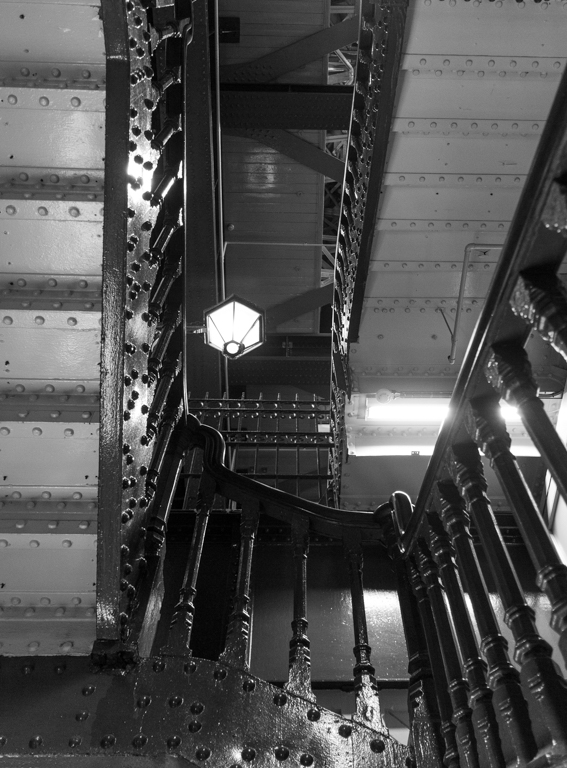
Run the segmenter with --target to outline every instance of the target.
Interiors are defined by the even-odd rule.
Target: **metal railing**
[[[533,760],[562,761],[567,753],[567,687],[550,644],[536,624],[535,615],[501,535],[487,493],[481,453],[487,457],[506,496],[536,575],[536,586],[549,600],[551,629],[556,633],[556,657],[567,662],[567,571],[511,449],[511,440],[500,412],[500,397],[516,408],[562,498],[567,499],[567,450],[544,409],[524,346],[531,332],[535,331],[567,360],[567,293],[557,273],[566,251],[567,211],[567,80],[564,76],[559,87],[490,290],[464,360],[451,401],[449,417],[444,422],[414,508],[406,495],[398,491],[377,512],[397,573],[411,669],[420,674],[419,695],[436,722],[434,742],[445,765],[494,766],[533,764]],[[512,641],[513,665],[484,578],[496,592]],[[470,532],[471,521],[480,537],[480,551],[473,546]],[[414,708],[414,732],[420,710]]]

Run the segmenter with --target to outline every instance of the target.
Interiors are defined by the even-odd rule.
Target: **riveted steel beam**
[[[304,165],[342,184],[345,166],[344,162],[318,147],[314,144],[305,140],[289,131],[275,129],[263,130],[229,128],[225,132],[232,135],[252,139],[272,148]]]
[[[125,170],[129,149],[130,59],[125,5],[114,4],[111,0],[101,0],[107,62],[108,87],[106,92],[107,118],[105,149],[105,199],[108,210],[104,220],[103,247],[103,289],[104,317],[100,372],[101,376],[100,475],[106,479],[101,485],[99,499],[100,509],[99,526],[101,545],[98,550],[97,569],[97,637],[117,641],[120,632],[119,615],[120,543],[122,488],[123,365],[124,343],[123,298],[126,292],[124,261],[124,251],[127,235],[128,188],[125,177]]]
[[[357,153],[355,165],[366,175],[364,209],[359,235],[356,272],[353,288],[352,307],[348,321],[348,341],[355,341],[358,337],[364,294],[370,261],[387,153],[388,141],[394,108],[399,72],[401,64],[408,3],[404,2],[386,2],[381,6],[375,5],[375,18],[370,22],[375,48],[381,50],[380,59],[374,58],[367,63],[368,71],[379,72],[379,89],[371,88],[366,91],[366,84],[361,82],[360,92],[366,95],[361,127],[363,143],[371,138],[373,148],[371,152]]]
[[[184,39],[184,158],[185,262],[183,266],[184,282],[184,320],[186,327],[202,324],[204,311],[217,303],[221,297],[219,291],[219,250],[218,195],[217,186],[220,182],[217,163],[219,158],[215,158],[215,134],[219,130],[218,117],[214,112],[211,85],[209,22],[206,0],[196,0],[193,4],[193,35]],[[202,335],[189,332],[185,334],[184,359],[186,390],[202,397],[208,391],[212,397],[221,394],[221,364],[219,352],[203,344]]]
[[[365,721],[344,717],[240,670],[205,659],[155,657],[142,660],[137,668],[122,676],[93,673],[88,659],[69,656],[62,658],[39,656],[35,659],[23,658],[3,659],[0,683],[13,694],[0,702],[4,741],[0,745],[3,763],[11,767],[31,764],[59,766],[67,762],[87,768],[137,766],[151,768],[180,761],[189,764],[227,765],[236,760],[265,766],[288,760],[304,766],[325,764],[331,768],[361,768],[373,763],[378,752],[385,767],[404,764],[409,750],[382,730],[375,730]]]
[[[342,48],[358,40],[359,28],[359,16],[353,16],[352,18],[319,31],[302,39],[253,61],[242,64],[221,67],[220,74],[221,82],[230,83],[267,83],[283,75],[293,71],[334,51]]]
[[[349,128],[352,106],[352,88],[347,86],[331,86],[273,85],[247,86],[241,85],[229,86],[225,85],[221,90],[221,122],[223,129],[252,129],[345,130]]]
[[[266,312],[266,324],[268,330],[273,330],[279,325],[287,321],[332,302],[333,290],[333,284],[331,283],[319,288],[312,289],[269,308]]]

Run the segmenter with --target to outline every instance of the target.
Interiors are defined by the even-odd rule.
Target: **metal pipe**
[[[456,310],[455,323],[451,339],[451,348],[448,360],[451,365],[455,364],[457,338],[460,322],[460,318],[464,296],[469,263],[471,254],[473,250],[483,250],[502,249],[503,244],[492,244],[470,243],[465,246],[463,264]]]

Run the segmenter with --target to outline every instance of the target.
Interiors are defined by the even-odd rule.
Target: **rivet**
[[[175,696],[170,698],[168,703],[171,708],[175,708],[181,706],[183,703],[183,697],[179,696]]]
[[[35,652],[39,649],[40,643],[36,641],[35,641],[28,643],[28,648],[31,652]]]
[[[65,548],[70,548],[72,545],[72,541],[67,539],[62,541],[62,546]]]
[[[14,324],[13,323],[13,318],[9,316],[4,316],[3,319],[3,324],[8,325]]]
[[[307,711],[307,718],[312,722],[316,722],[320,719],[321,715],[320,711],[312,708]]]
[[[241,753],[241,756],[244,761],[249,762],[253,761],[256,755],[256,752],[254,748],[250,747],[244,747],[244,748]]]
[[[225,669],[221,668],[220,669],[216,669],[214,672],[214,678],[217,680],[221,680],[225,679],[227,675],[227,671]]]
[[[153,667],[154,672],[159,673],[163,672],[164,671],[166,666],[164,661],[163,660],[159,660],[154,662]]]
[[[37,548],[40,546],[40,542],[36,540],[30,540],[29,545],[29,546],[33,548]]]
[[[211,753],[210,749],[206,747],[200,747],[196,750],[195,754],[196,758],[203,761],[208,759]]]
[[[17,98],[15,95],[11,94],[10,94],[7,99],[9,104],[14,105],[17,103]],[[27,71],[29,75],[29,70],[27,70]]]
[[[69,210],[69,212],[70,216],[75,218],[79,216],[80,214],[80,212],[78,208],[76,207],[71,207]]]
[[[10,429],[7,427],[3,427],[1,428],[0,429],[0,435],[6,436],[10,434]]]
[[[46,597],[42,597],[40,600],[40,604],[44,606],[50,605],[51,603],[51,602],[50,598]]]
[[[476,122],[472,122],[474,123],[471,123],[471,128],[475,129],[478,128],[478,124]]]
[[[149,696],[144,696],[137,699],[137,707],[140,708],[147,708],[151,703],[151,697]]]
[[[77,736],[70,738],[68,743],[70,747],[74,748],[80,746],[80,745],[82,741],[81,737]]]
[[[67,324],[70,326],[76,326],[77,324],[77,319],[74,317],[69,317],[67,320]]]
[[[108,734],[102,738],[100,743],[103,748],[110,748],[114,745],[116,741],[116,737],[112,734]]]
[[[178,736],[172,736],[174,737],[169,737],[167,741],[167,745],[169,749],[173,749],[177,747],[181,744],[181,738]]]
[[[72,494],[72,498],[75,500],[83,499],[82,498],[82,493],[80,492],[75,492]]]
[[[190,722],[188,726],[188,730],[192,733],[196,733],[200,731],[202,727],[201,723],[196,720],[194,720]]]
[[[46,216],[48,213],[48,211],[46,207],[40,206],[37,211],[40,216]]]
[[[275,758],[279,761],[285,761],[289,756],[289,749],[283,745],[279,745],[274,751]]]
[[[64,430],[64,436],[67,437],[72,437],[74,434],[74,430],[69,428]]]
[[[534,130],[538,130],[539,128],[539,124],[535,123],[532,125],[532,129]]]
[[[33,749],[40,748],[43,744],[43,739],[42,737],[38,735],[31,738],[29,742],[29,747]]]
[[[73,605],[78,606],[76,605],[80,605],[82,601],[81,598],[77,597],[73,597],[71,601]]]
[[[32,433],[34,436],[38,436],[42,435],[42,429],[38,427],[36,427],[32,429]]]
[[[12,492],[11,497],[15,499],[20,499],[22,496],[21,492],[17,491],[13,491],[15,492]]]
[[[44,96],[39,98],[39,102],[41,106],[48,106],[49,104],[49,99],[46,97]]]
[[[250,679],[249,680],[245,680],[243,684],[243,690],[246,692],[251,692],[255,690],[256,684],[254,680]]]
[[[134,737],[134,738],[132,742],[133,746],[137,749],[139,749],[143,748],[146,744],[148,740],[147,736],[143,734],[139,734]]]
[[[351,736],[352,732],[352,728],[350,725],[346,724],[342,724],[339,728],[339,733],[343,738],[347,738]]]
[[[202,713],[205,707],[204,706],[201,702],[197,701],[190,706],[190,710],[193,714],[197,715]]]
[[[72,650],[73,646],[73,642],[69,641],[64,641],[66,642],[61,643],[59,647],[62,652],[66,653]]]
[[[81,102],[81,101],[78,97],[74,97],[72,98],[71,99],[71,105],[75,107],[76,107],[80,106]]]
[[[16,212],[16,208],[12,205],[10,205],[6,207],[6,213],[9,215],[14,215]]]
[[[36,316],[34,320],[34,322],[38,325],[43,325],[45,322],[45,318],[42,316]]]
[[[310,754],[306,753],[305,753],[300,756],[300,764],[303,766],[309,766],[313,765],[314,759]]]

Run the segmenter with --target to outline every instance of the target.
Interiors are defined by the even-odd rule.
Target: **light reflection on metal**
[[[205,311],[206,343],[222,352],[228,359],[236,359],[261,345],[265,339],[265,312],[249,302],[232,295],[225,301],[213,308]]]

